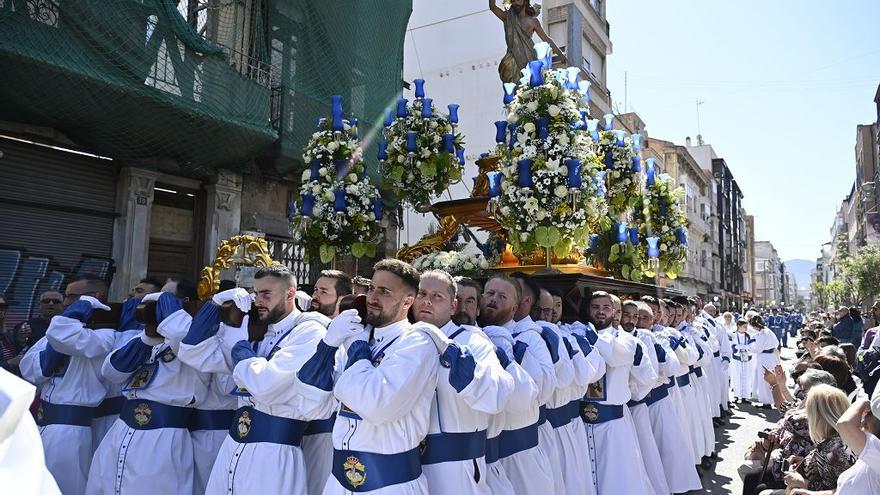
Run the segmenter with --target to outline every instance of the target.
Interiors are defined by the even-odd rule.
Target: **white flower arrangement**
[[[586,130],[585,114],[587,103],[577,90],[566,88],[567,70],[543,70],[544,84],[536,87],[521,84],[512,103],[508,107],[508,136],[514,126],[515,141],[502,160],[499,170],[503,175],[500,196],[493,199],[490,205],[496,217],[508,233],[508,241],[516,254],[532,254],[538,247],[553,248],[559,256],[569,253],[573,246],[586,247],[591,227],[606,210],[606,202],[598,190],[599,172],[603,168],[590,135]],[[581,184],[579,188],[570,187],[567,159],[579,160],[581,164],[580,174]],[[519,187],[520,160],[531,160],[532,187]]]
[[[303,172],[300,197],[292,207],[293,211],[291,217],[295,239],[303,241],[309,257],[316,256],[325,264],[341,255],[350,254],[357,258],[364,256],[375,256],[376,245],[381,229],[376,215],[382,212],[381,199],[377,188],[365,177],[356,127],[346,120],[343,131],[332,131],[326,119],[320,119],[318,131],[314,133],[304,150],[303,157],[309,168]],[[342,204],[337,204],[337,194],[344,191]],[[334,206],[345,206],[340,212]]]
[[[394,114],[388,116],[384,130],[384,139],[380,144],[380,166],[385,180],[402,202],[414,206],[430,203],[433,198],[439,196],[451,185],[461,181],[464,164],[464,137],[457,131],[449,115],[440,115],[431,99],[418,98],[408,104],[404,101],[407,111],[405,117],[392,118]],[[415,132],[417,136],[415,149],[411,152],[407,148],[407,140],[409,132]],[[425,102],[431,102],[431,117],[422,117]],[[444,135],[452,135],[452,143],[444,142]],[[387,157],[382,156],[383,145],[387,153]],[[447,146],[452,145],[451,151]]]
[[[490,267],[489,262],[480,254],[467,252],[447,251],[438,251],[415,258],[412,263],[415,268],[421,272],[429,270],[443,270],[454,276],[463,276],[472,277],[479,276]]]
[[[639,197],[641,208],[637,210],[636,220],[639,224],[640,230],[648,236],[659,237],[659,273],[665,273],[668,278],[674,279],[683,268],[687,258],[687,244],[682,242],[680,236],[686,236],[687,224],[686,214],[681,207],[681,201],[684,196],[684,190],[682,186],[677,186],[672,178],[664,174],[659,174],[652,185],[647,185]],[[646,252],[647,248],[643,246],[642,249]],[[684,231],[682,235],[680,228]]]
[[[617,217],[627,213],[638,205],[638,194],[641,188],[641,177],[639,173],[633,171],[633,158],[635,154],[631,137],[627,136],[620,140],[618,134],[623,131],[603,131],[599,132],[598,153],[606,171],[605,178],[607,186],[606,198],[610,216]]]

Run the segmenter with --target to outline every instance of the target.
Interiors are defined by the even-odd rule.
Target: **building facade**
[[[784,301],[785,293],[784,267],[776,249],[770,241],[755,241],[755,278],[756,284],[753,304],[767,308],[780,305]]]
[[[712,162],[712,169],[715,180],[715,198],[717,221],[717,234],[718,258],[720,264],[719,277],[723,301],[728,305],[741,307],[742,303],[743,280],[745,271],[744,211],[742,207],[743,195],[726,162],[723,158],[714,158]]]
[[[743,286],[742,294],[744,303],[752,303],[754,299],[756,283],[755,274],[755,217],[752,215],[744,215],[744,222],[745,256]]]

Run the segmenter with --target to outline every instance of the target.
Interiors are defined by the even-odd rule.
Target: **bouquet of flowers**
[[[497,174],[490,176],[490,209],[508,232],[508,241],[516,255],[530,254],[540,247],[562,256],[567,255],[573,247],[586,245],[590,228],[607,209],[600,191],[602,187],[600,176],[602,165],[590,134],[586,132],[587,111],[586,86],[577,80],[579,68],[549,70],[549,59],[531,62],[528,69],[524,69],[520,88],[508,106],[508,120],[496,123],[498,130],[497,142],[509,135],[508,149]]]
[[[458,119],[458,104],[448,104],[448,114],[442,116],[436,109],[431,98],[425,98],[424,80],[416,79],[415,100],[410,103],[405,97],[398,100],[395,112],[387,111],[383,136],[380,140],[378,156],[384,178],[390,187],[403,203],[416,206],[430,203],[431,199],[440,195],[451,185],[460,181],[465,161],[463,136],[455,130]]]
[[[639,139],[638,135],[628,136],[621,130],[610,130],[611,115],[606,115],[606,130],[599,131],[598,152],[604,165],[607,190],[606,200],[609,212],[613,217],[627,213],[638,205],[638,194],[641,188],[641,183],[639,159],[634,151],[633,141]]]
[[[357,133],[357,123],[355,119],[345,120],[341,118],[341,98],[333,97],[333,120],[319,119],[318,128],[304,149],[303,158],[310,166],[303,173],[299,200],[291,204],[291,218],[295,239],[304,242],[307,257],[317,256],[323,264],[333,261],[337,255],[350,254],[357,258],[365,256],[375,256],[376,242],[381,231],[380,222],[383,212],[383,206],[377,188],[365,177]]]
[[[641,281],[645,274],[645,259],[641,241],[642,233],[637,225],[624,221],[615,221],[609,216],[605,216],[598,223],[598,233],[590,234],[589,257],[593,265],[602,267],[612,272],[615,276],[625,279],[636,281]]]
[[[443,270],[454,276],[480,277],[490,266],[487,260],[480,255],[475,253],[455,251],[439,251],[420,256],[412,261],[412,265],[421,272],[434,269]]]
[[[672,178],[664,174],[654,179],[652,171],[649,171],[647,184],[639,199],[643,207],[637,211],[636,219],[646,236],[647,245],[642,248],[652,265],[646,268],[646,275],[652,276],[656,273],[665,273],[668,278],[674,279],[682,269],[687,257],[687,224],[686,213],[682,210],[680,203],[684,195],[683,187],[676,187]]]

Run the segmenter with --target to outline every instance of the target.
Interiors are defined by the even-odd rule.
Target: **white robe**
[[[751,399],[752,395],[752,382],[754,373],[750,365],[754,358],[754,353],[751,345],[754,341],[747,333],[735,332],[733,335],[732,354],[732,358],[730,366],[730,381],[734,397],[738,399]]]
[[[119,417],[118,411],[114,413],[101,416],[96,416],[92,421],[93,451],[97,450],[101,442],[115,422]],[[127,343],[134,337],[140,334],[141,328],[118,331],[115,334],[114,350],[118,349]],[[102,403],[111,399],[123,401],[122,392],[123,383],[117,383],[105,382],[107,386],[107,393]]]
[[[193,449],[190,433],[186,426],[148,429],[133,428],[119,417],[102,441],[95,453],[89,475],[87,493],[109,495],[123,493],[131,495],[178,492],[190,494],[193,490]],[[108,355],[103,364],[102,373],[107,381],[114,384],[127,383],[142,369],[154,369],[154,377],[142,388],[123,389],[123,395],[130,401],[150,401],[169,406],[188,408],[206,394],[208,377],[187,365],[177,358],[180,342],[189,329],[192,317],[181,308],[163,320],[158,327],[158,333],[165,338],[152,338],[141,332],[120,348]]]
[[[645,403],[628,405],[634,423],[645,470],[654,492],[659,495],[664,495],[670,493],[658,448],[651,427],[648,407]],[[630,379],[631,401],[644,401],[649,397],[653,388],[658,385],[659,369],[658,358],[655,346],[656,341],[650,330],[640,329],[634,329],[631,335],[640,340],[641,355],[637,354],[633,366]]]
[[[768,405],[774,404],[772,393],[769,385],[763,378],[765,369],[772,371],[779,362],[776,350],[779,345],[778,339],[768,327],[756,332],[754,336],[755,341],[753,347],[755,354],[755,359],[753,365],[753,375],[752,379],[753,393],[753,397],[760,403]]]
[[[52,318],[45,336],[27,351],[20,364],[21,375],[33,384],[40,387],[41,400],[52,404],[97,407],[107,394],[107,386],[101,374],[101,367],[105,357],[113,348],[116,332],[112,329],[89,330],[78,320],[59,315]],[[64,495],[79,495],[85,493],[88,475],[94,449],[91,426],[79,426],[63,424],[53,424],[39,427],[48,468]],[[47,352],[47,344],[51,344],[54,350],[68,356],[64,372],[58,373],[54,370],[42,370],[40,356]]]
[[[464,388],[460,391],[453,387],[450,368],[441,367],[438,374],[437,389],[432,403],[429,436],[445,433],[463,433],[484,432],[488,430],[490,417],[504,410],[514,388],[513,378],[502,368],[495,353],[495,347],[482,331],[475,327],[461,327],[449,321],[441,329],[447,337],[455,336],[453,340],[459,345],[467,348],[473,357],[475,367],[468,383],[455,383]],[[428,463],[423,459],[422,469],[427,479],[430,494],[464,495],[475,494],[488,495],[492,493],[489,484],[485,456],[466,460]]]
[[[679,347],[680,366],[675,372],[676,385],[670,389],[670,395],[675,399],[678,416],[681,420],[681,425],[688,439],[687,445],[690,447],[693,458],[693,465],[700,464],[704,442],[703,433],[696,396],[695,387],[692,381],[693,375],[689,372],[689,367],[695,365],[699,357],[697,347],[690,336],[680,330],[683,326],[679,324],[679,328],[666,327],[668,331],[678,340],[683,339],[684,347]],[[682,386],[677,383],[684,380],[688,380],[688,384]]]

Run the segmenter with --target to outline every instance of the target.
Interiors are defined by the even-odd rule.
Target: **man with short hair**
[[[42,292],[39,297],[39,303],[38,316],[21,323],[14,328],[12,333],[15,337],[26,333],[26,346],[31,347],[44,336],[50,322],[53,317],[61,313],[63,309],[63,296],[60,292],[53,290]]]
[[[432,270],[421,274],[418,293],[413,304],[413,314],[417,321],[429,323],[440,329],[452,342],[442,356],[436,392],[431,409],[430,429],[421,454],[422,468],[427,478],[429,493],[455,495],[490,494],[485,457],[486,435],[490,417],[503,411],[513,391],[514,383],[512,377],[502,368],[491,341],[476,327],[457,325],[451,320],[458,304],[456,283],[446,271]]]
[[[191,280],[173,277],[169,277],[166,282],[159,291],[163,293],[166,292],[173,294],[183,302],[194,301],[198,300],[197,291],[197,287]]]
[[[559,323],[561,319],[563,306],[561,293],[555,290],[551,290],[550,293],[552,297],[553,303],[553,308],[551,318],[551,323]]]
[[[539,381],[542,374],[541,362],[550,360],[549,352],[535,329],[514,337],[509,329],[520,306],[522,288],[517,281],[506,275],[495,274],[486,282],[481,299],[480,314],[483,330],[501,352],[497,353],[501,360],[507,359],[510,363],[505,368],[515,380],[514,392],[504,412],[492,419],[487,437],[487,462],[489,470],[489,481],[493,494],[508,493],[541,495],[554,492],[555,483],[547,454],[539,443],[540,391]]]
[[[458,290],[456,295],[457,307],[452,319],[457,325],[465,325],[476,326],[479,313],[480,296],[482,289],[479,283],[472,279],[467,277],[456,277],[455,280]]]
[[[63,494],[84,494],[93,452],[92,423],[95,408],[105,397],[107,389],[101,375],[101,365],[107,354],[113,349],[116,333],[113,328],[91,329],[84,327],[95,309],[110,310],[103,302],[107,294],[107,283],[96,277],[83,277],[68,284],[65,293],[65,309],[61,314],[53,317],[44,336],[23,356],[20,366],[23,377],[41,388],[41,403],[37,418],[46,458],[46,465],[56,480]]]
[[[310,304],[310,310],[318,312],[329,318],[335,318],[338,314],[338,302],[341,297],[352,293],[351,278],[343,272],[338,270],[323,270],[320,274],[319,278],[315,282]]]
[[[318,347],[327,331],[328,318],[316,312],[301,312],[295,307],[296,282],[292,273],[280,264],[259,269],[254,276],[254,291],[252,295],[239,288],[215,295],[204,315],[214,316],[214,320],[197,326],[195,320],[185,340],[191,351],[207,339],[208,345],[201,349],[204,361],[217,360],[213,355],[218,349],[230,364],[236,387],[232,392],[239,397],[239,408],[235,413],[227,436],[217,455],[207,486],[207,493],[289,493],[303,495],[307,493],[307,472],[301,445],[304,433],[309,421],[328,417],[335,406],[331,390],[317,389],[306,384],[297,373],[310,358],[320,351]],[[249,316],[244,318],[239,328],[219,323],[220,306],[228,301],[246,313],[254,306],[259,323],[266,325],[265,334],[249,333]],[[220,334],[220,340],[209,340],[215,334]]]
[[[600,352],[606,363],[606,374],[599,380],[589,385],[581,410],[581,416],[587,427],[587,447],[590,454],[591,471],[595,473],[594,487],[597,494],[622,493],[651,493],[653,489],[646,475],[633,422],[626,405],[631,398],[629,379],[639,345],[634,337],[613,327],[614,305],[610,294],[602,291],[594,291],[589,301],[589,314],[597,333],[587,332],[591,344]]]
[[[439,364],[438,353],[445,356],[450,340],[434,326],[426,323],[409,324],[407,316],[419,289],[419,272],[410,265],[397,259],[386,259],[375,264],[370,293],[367,299],[367,312],[363,322],[355,309],[343,311],[331,323],[315,354],[298,373],[299,378],[313,389],[332,392],[341,404],[333,430],[334,447],[332,473],[324,487],[324,494],[331,495],[380,490],[384,493],[428,494],[428,483],[421,469],[420,444],[430,430],[431,405],[435,395]],[[340,346],[346,349],[346,363],[334,381],[335,355]]]
[[[553,298],[549,291],[543,288],[541,288],[539,292],[539,296],[532,309],[531,316],[534,321],[543,321],[552,323],[553,311]]]
[[[145,295],[157,292],[165,285],[159,280],[154,277],[147,277],[141,280],[129,291],[128,298],[142,299]]]

